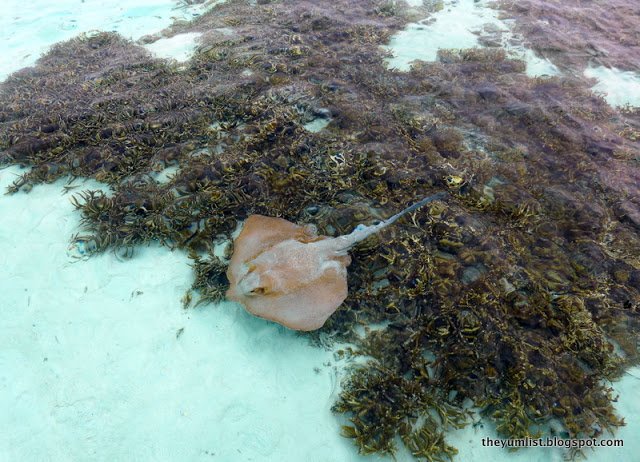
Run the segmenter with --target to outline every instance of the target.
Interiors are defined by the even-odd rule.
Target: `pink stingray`
[[[313,225],[300,226],[283,219],[254,215],[248,217],[241,232],[234,242],[234,250],[227,273],[231,285],[226,295],[228,299],[239,302],[252,314],[278,323],[295,330],[310,331],[320,328],[342,303],[347,296],[347,268],[351,261],[348,251],[358,242],[388,226],[401,216],[445,195],[441,193],[426,198],[384,221],[371,226],[359,225],[352,233],[334,238],[317,235]]]

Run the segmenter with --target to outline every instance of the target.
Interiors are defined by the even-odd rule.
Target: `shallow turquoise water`
[[[329,351],[313,348],[287,330],[254,318],[232,304],[224,303],[214,309],[191,314],[179,310],[180,300],[191,280],[186,255],[142,249],[137,258],[124,264],[111,254],[77,262],[67,248],[70,236],[77,231],[79,218],[61,192],[63,183],[37,187],[31,193],[3,198],[0,207],[4,219],[0,231],[5,276],[0,283],[0,291],[6,295],[0,331],[4,347],[1,358],[0,404],[9,411],[3,417],[3,426],[9,429],[0,439],[0,460],[217,460],[342,460],[347,461],[378,460],[357,455],[350,442],[338,436],[336,418],[329,412],[344,365]],[[52,44],[92,29],[116,30],[133,40],[169,25],[174,17],[189,18],[203,10],[178,8],[173,2],[143,2],[122,7],[116,2],[61,2],[24,5],[13,1],[2,6],[0,78],[31,63]],[[622,393],[618,408],[629,424],[618,433],[626,442],[625,449],[596,452],[589,460],[631,460],[640,448],[633,437],[639,427],[637,369],[615,386]],[[461,450],[460,461],[488,458],[510,460],[559,460],[560,453],[536,450],[514,454],[482,448],[479,441],[484,434],[472,429],[452,435],[451,442]],[[435,57],[435,49],[415,45],[420,36],[410,35],[408,44],[400,33],[389,45],[402,51],[405,67],[412,59]],[[463,7],[470,24],[457,36],[434,42],[438,46],[469,46],[474,36],[468,31],[478,26],[471,2],[460,2]],[[632,90],[617,91],[615,104],[636,101],[638,94],[636,76],[628,75]],[[1,187],[8,185],[20,171],[16,168],[0,171]],[[412,26],[411,34],[431,29]]]

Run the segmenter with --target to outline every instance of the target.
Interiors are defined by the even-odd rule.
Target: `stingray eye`
[[[381,224],[382,224],[382,220],[376,220],[373,222],[373,226],[377,226]]]
[[[262,287],[257,287],[250,291],[250,293],[253,295],[265,295],[267,291],[266,288]]]

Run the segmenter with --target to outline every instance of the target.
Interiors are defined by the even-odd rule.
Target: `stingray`
[[[403,216],[430,202],[444,197],[446,193],[442,192],[425,198],[387,219],[369,226],[360,224],[349,234],[333,237],[318,235],[314,225],[300,226],[283,219],[253,214],[247,218],[241,232],[234,241],[234,250],[227,273],[230,284],[226,297],[243,305],[247,311],[256,316],[276,322],[294,330],[309,331],[319,329],[347,297],[347,268],[352,260],[348,253],[354,245],[390,225]]]

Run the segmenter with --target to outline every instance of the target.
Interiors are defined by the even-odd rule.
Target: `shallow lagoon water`
[[[5,461],[142,460],[206,460],[245,461],[256,460],[363,461],[387,460],[374,456],[359,456],[350,442],[337,433],[338,419],[329,411],[337,392],[344,362],[336,361],[332,352],[310,346],[306,340],[284,328],[253,317],[231,302],[185,312],[180,301],[189,286],[191,274],[186,255],[178,251],[169,253],[155,246],[137,249],[135,257],[125,261],[110,252],[81,261],[68,254],[69,238],[78,231],[79,218],[66,196],[60,195],[64,182],[36,187],[30,193],[4,197],[0,204],[0,216],[12,218],[0,223],[0,246],[4,276],[0,281],[4,301],[0,319],[0,402],[6,411],[1,415],[0,460]],[[497,436],[488,423],[481,427],[463,429],[448,435],[460,452],[457,460],[469,462],[481,459],[531,461],[563,460],[558,450],[531,449],[513,454],[501,449],[482,447],[481,438]],[[616,436],[625,439],[625,448],[601,449],[588,460],[630,460],[629,453],[640,448],[636,435],[640,405],[637,397],[639,369],[635,369],[614,386],[620,394],[618,409],[629,420]],[[0,187],[7,187],[21,170],[12,168],[0,171]],[[397,460],[412,460],[407,454],[400,453]],[[86,182],[83,187],[100,187]]]
[[[612,106],[623,106],[627,105],[634,106],[640,106],[640,76],[633,72],[629,71],[623,71],[615,68],[595,67],[589,67],[583,72],[588,77],[595,78],[598,82],[593,88],[594,91],[601,93]]]
[[[235,304],[225,303],[184,312],[180,300],[190,285],[191,273],[186,255],[151,246],[137,249],[134,258],[124,260],[111,252],[78,261],[68,250],[70,237],[78,231],[79,216],[63,193],[64,182],[37,186],[30,193],[1,197],[0,252],[3,270],[0,286],[4,299],[0,325],[0,399],[3,409],[0,460],[214,460],[237,461],[260,460],[358,461],[391,459],[359,456],[350,441],[338,436],[339,418],[329,412],[338,390],[344,361],[336,361],[332,351],[315,348],[291,331],[252,317]],[[2,28],[8,52],[3,54],[2,76],[32,62],[47,46],[85,30],[114,28],[135,39],[165,27],[179,11],[174,3],[128,3],[125,9],[102,2],[85,2],[79,8],[77,2],[57,3],[54,11],[35,4],[32,12],[15,3],[4,18],[14,17]],[[617,409],[628,422],[615,436],[625,440],[625,448],[601,449],[588,455],[591,461],[609,460],[632,461],[640,451],[640,444],[633,436],[640,430],[638,384],[640,370],[634,369],[613,387],[621,394]],[[481,438],[496,436],[489,423],[455,432],[449,436],[460,452],[456,460],[469,461],[489,459],[531,461],[562,460],[560,451],[535,449],[510,453],[505,450],[482,448]],[[191,42],[160,42],[151,50],[161,55],[186,60]],[[16,167],[0,170],[0,187],[6,188],[21,171]],[[472,14],[458,17],[457,24],[471,30],[479,25]],[[460,46],[475,45],[465,31]],[[78,182],[83,190],[101,185]],[[390,44],[402,52],[400,37]],[[407,453],[399,453],[397,460],[411,460]],[[609,82],[607,73],[600,73],[600,82]],[[637,97],[637,90],[620,94]],[[442,46],[458,46],[447,41]]]
[[[186,255],[178,251],[170,253],[154,246],[137,250],[135,258],[124,261],[111,252],[83,260],[68,252],[69,239],[77,230],[79,217],[67,197],[60,194],[64,182],[35,188],[31,193],[5,197],[0,206],[0,214],[13,220],[4,220],[0,230],[4,276],[0,282],[4,297],[0,335],[2,341],[0,395],[4,431],[0,443],[0,460],[205,460],[214,455],[221,460],[325,460],[329,455],[340,460],[357,460],[348,441],[338,436],[329,408],[337,388],[338,368],[331,352],[312,347],[293,332],[250,316],[236,304],[224,303],[207,309],[184,311],[180,300],[190,285],[191,272]],[[17,168],[0,171],[2,188],[13,182]]]
[[[0,8],[0,42],[3,52],[0,58],[0,79],[4,79],[10,73],[23,67],[31,65],[53,44],[93,30],[115,31],[126,37],[136,40],[145,35],[156,32],[168,26],[175,20],[189,20],[207,10],[204,5],[195,5],[188,7],[179,4],[172,0],[138,0],[126,3],[110,0],[99,0],[48,2],[22,2],[15,0],[7,0]]]
[[[388,66],[406,72],[414,60],[433,61],[437,60],[437,52],[441,49],[461,49],[481,46],[478,39],[483,30],[492,30],[498,33],[496,44],[500,44],[507,49],[510,57],[524,60],[527,64],[526,72],[530,77],[555,75],[559,70],[548,60],[537,56],[530,50],[521,45],[509,44],[512,37],[508,22],[500,20],[497,10],[489,8],[487,1],[458,0],[438,3],[439,9],[427,19],[410,24],[402,31],[393,36],[387,48],[394,55],[388,61]],[[413,5],[418,7],[418,1]]]

